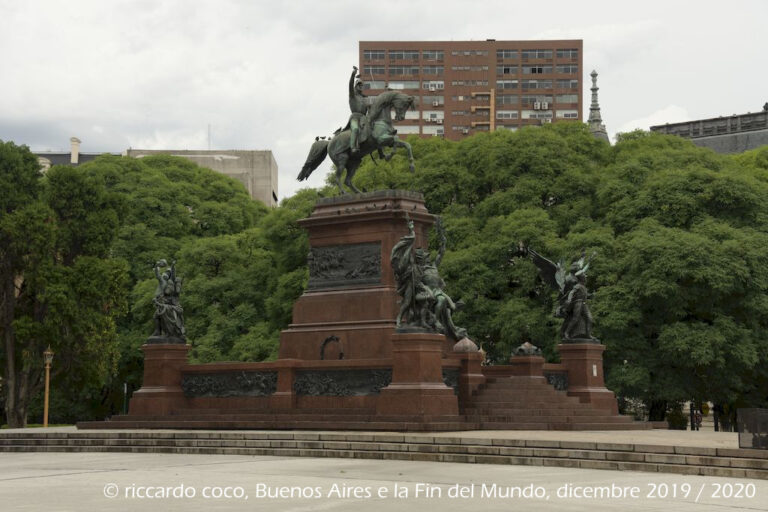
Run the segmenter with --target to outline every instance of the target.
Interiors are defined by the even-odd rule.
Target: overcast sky
[[[162,0],[123,1],[111,0],[0,0],[0,139],[28,145],[35,151],[68,151],[70,136],[80,137],[82,152],[121,152],[129,147],[147,149],[207,149],[210,123],[212,149],[272,149],[279,166],[279,198],[290,196],[303,185],[294,180],[316,135],[329,134],[348,120],[347,79],[357,61],[359,40],[463,40],[584,39],[584,116],[589,115],[589,71],[598,70],[602,116],[611,137],[617,132],[659,124],[760,110],[768,97],[768,0],[541,1],[423,0],[400,1]],[[319,187],[331,164],[327,160],[306,183]]]

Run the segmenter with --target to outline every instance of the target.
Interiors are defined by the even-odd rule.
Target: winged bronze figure
[[[572,263],[566,271],[564,259],[555,263],[532,249],[521,245],[523,255],[528,255],[539,270],[540,276],[545,283],[558,292],[557,305],[553,316],[564,319],[560,333],[563,341],[571,343],[582,342],[598,343],[598,339],[593,337],[591,333],[593,320],[587,301],[590,297],[586,285],[586,273],[592,260],[595,256],[594,251],[588,258],[583,251],[581,257]]]

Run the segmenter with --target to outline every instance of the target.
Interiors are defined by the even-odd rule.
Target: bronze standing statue
[[[577,343],[582,342],[599,343],[598,339],[591,335],[593,320],[587,301],[591,297],[586,287],[586,273],[595,254],[594,253],[587,258],[583,253],[580,259],[572,263],[567,273],[563,261],[555,263],[546,258],[532,249],[525,247],[521,247],[521,255],[530,255],[534,264],[538,267],[542,280],[558,292],[558,304],[554,313],[555,317],[564,319],[561,328],[561,339],[567,343]]]
[[[346,171],[345,183],[349,189],[356,193],[361,193],[352,183],[352,179],[363,158],[375,151],[388,162],[398,147],[405,148],[408,153],[411,172],[415,170],[411,145],[397,138],[392,122],[392,110],[396,121],[405,120],[405,112],[414,105],[414,97],[395,91],[387,91],[375,97],[368,108],[367,99],[362,93],[362,81],[355,82],[356,66],[349,82],[349,100],[352,113],[345,129],[339,131],[329,140],[317,139],[311,147],[308,157],[297,178],[300,181],[306,180],[328,155],[336,168],[336,179],[339,190],[342,194],[346,193],[341,182],[341,176]],[[388,154],[383,152],[384,147],[393,148]]]
[[[154,320],[155,324],[155,330],[149,339],[149,343],[186,343],[183,315],[183,309],[180,304],[179,297],[181,291],[182,279],[176,275],[174,260],[169,268],[165,259],[161,259],[155,265],[154,270],[158,283],[153,302],[155,306]]]

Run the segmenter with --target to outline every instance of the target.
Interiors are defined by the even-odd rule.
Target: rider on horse
[[[359,151],[360,137],[361,128],[363,127],[366,119],[365,117],[369,107],[366,96],[362,92],[363,84],[359,77],[357,81],[355,80],[358,68],[353,65],[353,71],[349,80],[349,102],[351,113],[348,125],[351,131],[350,142],[350,149],[353,154]]]

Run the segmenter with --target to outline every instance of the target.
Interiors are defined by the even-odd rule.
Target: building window
[[[514,105],[518,104],[518,95],[503,94],[505,95],[498,95],[496,98],[496,103],[499,105]]]
[[[553,116],[551,111],[522,110],[522,119],[551,119]]]
[[[570,119],[577,119],[578,117],[578,112],[575,110],[561,110],[557,111],[557,118]]]
[[[501,49],[496,51],[496,55],[497,59],[505,59],[518,60],[518,50]]]
[[[441,50],[423,50],[422,53],[422,59],[429,61],[443,61],[444,57],[444,52]]]
[[[474,56],[487,56],[488,52],[484,50],[464,50],[462,51],[452,51],[452,56],[463,56],[467,57]]]
[[[419,89],[419,81],[388,81],[388,88],[393,90],[414,89]]]
[[[441,81],[433,80],[431,81],[424,81],[422,84],[422,89],[431,90],[429,91],[440,90],[444,90],[444,81],[440,80]]]
[[[553,55],[552,50],[538,49],[532,50],[522,50],[522,59],[551,59]]]
[[[501,90],[506,89],[517,89],[518,87],[518,81],[516,80],[497,80],[496,83],[496,88]]]
[[[429,95],[431,96],[423,96],[422,101],[424,106],[439,106],[444,105],[444,96],[434,95],[435,96]]]
[[[468,114],[468,112],[466,111],[453,111],[450,113],[454,116],[464,116]]]
[[[528,106],[532,105],[536,103],[543,103],[552,104],[552,96],[548,96],[538,95],[535,96],[531,95],[523,95],[521,98],[521,104],[524,106]]]
[[[455,125],[450,128],[454,131],[457,131],[465,133],[468,133],[469,130],[469,126],[463,125]]]
[[[555,96],[555,101],[560,104],[565,103],[578,103],[578,99],[577,95],[573,94],[565,94],[563,95],[559,95]]]
[[[496,70],[497,68],[496,74],[499,75],[516,75],[518,72],[518,67],[516,66],[497,66]]]
[[[556,85],[558,89],[578,89],[578,80],[574,79],[562,79],[558,80]]]
[[[537,74],[552,73],[552,66],[523,66],[522,69],[523,74]]]
[[[361,76],[380,75],[385,75],[386,71],[384,66],[363,66]]]
[[[370,89],[385,89],[386,85],[386,81],[364,81],[363,84],[363,88],[367,90]]]
[[[570,74],[577,74],[578,72],[578,66],[576,65],[571,64],[569,65],[560,65],[556,66],[556,69],[557,73]]]
[[[417,120],[420,118],[419,113],[417,110],[407,110],[405,113],[405,119],[408,120]],[[392,115],[393,120],[395,115],[394,109],[393,109],[391,113]]]
[[[429,125],[424,125],[422,128],[422,134],[435,136],[437,135],[441,135],[444,133],[444,129],[443,125],[437,124],[431,124]]]
[[[422,71],[423,74],[428,75],[436,75],[440,76],[443,75],[444,70],[444,66],[423,66]]]
[[[496,113],[496,119],[517,119],[518,117],[518,113],[517,111],[507,110],[498,110]]]
[[[385,60],[385,50],[363,50],[363,60]]]
[[[522,87],[524,90],[533,89],[552,89],[552,80],[522,80]]]
[[[390,60],[419,60],[419,51],[411,50],[389,50],[389,56]]]
[[[454,86],[488,86],[488,80],[453,80],[451,84]]]
[[[560,58],[578,58],[578,49],[558,49],[556,53],[557,57]]]
[[[451,70],[456,71],[488,71],[488,66],[470,66],[466,65],[468,66],[452,66]]]
[[[392,76],[415,76],[419,75],[419,66],[389,66],[389,74]]]
[[[419,125],[394,125],[394,127],[397,131],[398,134],[419,134]]]
[[[499,130],[506,130],[511,131],[515,131],[519,128],[517,126],[505,125],[496,125],[496,129]]]
[[[422,118],[428,121],[433,121],[440,120],[444,119],[444,111],[440,110],[435,111],[425,110],[422,113]]]

